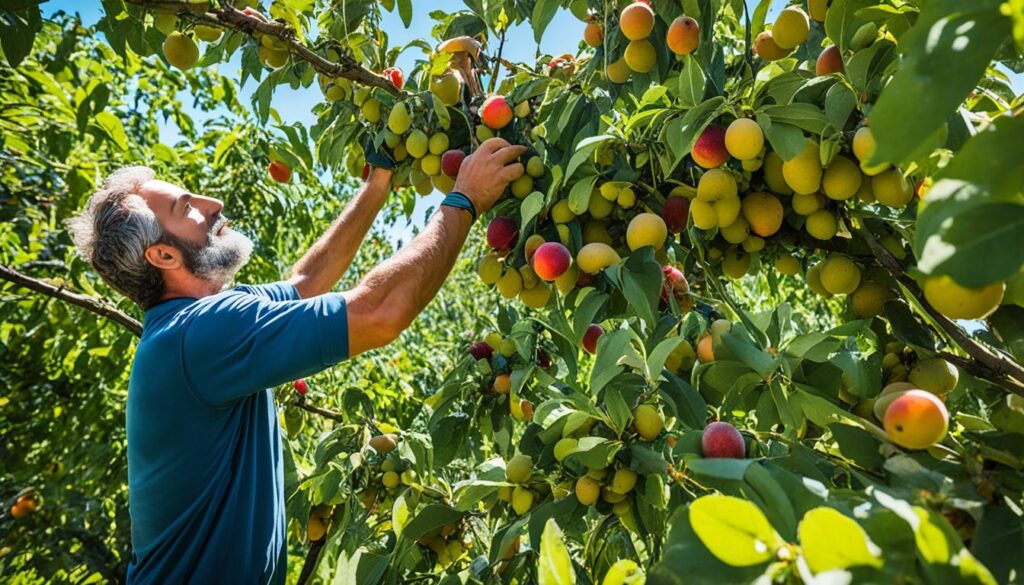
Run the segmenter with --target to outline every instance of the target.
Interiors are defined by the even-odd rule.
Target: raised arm
[[[392,170],[374,167],[367,181],[328,229],[294,266],[288,282],[294,285],[302,298],[308,298],[327,293],[336,285],[351,264],[366,234],[372,225],[386,198],[389,189]]]
[[[467,211],[442,205],[423,230],[405,247],[393,257],[371,270],[357,287],[345,293],[349,322],[349,352],[351,356],[387,344],[396,338],[426,306],[438,291],[450,272],[466,239],[471,223],[471,216]],[[525,147],[508,145],[503,139],[489,139],[463,162],[454,190],[462,193],[470,199],[479,215],[489,210],[510,182],[523,174],[523,165],[513,162],[525,152]]]

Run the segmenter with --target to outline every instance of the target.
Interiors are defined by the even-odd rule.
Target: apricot
[[[927,277],[922,287],[925,298],[936,310],[947,317],[954,319],[983,319],[996,310],[1002,301],[1006,287],[1004,282],[996,282],[981,288],[970,288],[962,286],[956,282],[948,275]]]
[[[220,39],[223,33],[223,32],[220,28],[204,25],[196,25],[193,30],[199,39],[206,42],[214,42]]]
[[[746,454],[746,448],[744,440],[738,430],[729,423],[718,421],[707,425],[703,432],[701,442],[702,451],[705,458],[728,458],[743,459]]]
[[[743,216],[749,223],[751,231],[758,236],[767,237],[776,233],[781,227],[784,212],[782,204],[775,196],[763,191],[754,191],[743,199],[741,208]]]
[[[533,192],[534,182],[532,177],[524,173],[525,174],[521,175],[510,184],[509,188],[512,195],[519,199],[523,199],[531,193]]]
[[[596,21],[591,21],[585,26],[583,34],[584,41],[590,46],[596,48],[602,45],[604,37],[603,31],[600,25]]]
[[[599,190],[594,190],[591,194],[588,204],[588,211],[593,218],[598,219],[603,219],[608,217],[614,208],[614,204],[601,196]]]
[[[815,72],[817,76],[822,76],[834,73],[840,73],[844,71],[844,66],[842,56],[837,46],[831,45],[823,50],[819,55],[816,61],[815,68]]]
[[[750,230],[750,223],[742,216],[737,218],[734,222],[726,226],[720,228],[720,234],[725,241],[732,244],[740,244],[749,236]]]
[[[499,292],[504,298],[511,299],[516,297],[521,292],[523,285],[521,274],[516,270],[507,270],[502,276],[496,285]]]
[[[169,64],[183,71],[185,71],[193,67],[199,61],[199,48],[195,41],[189,36],[179,31],[173,31],[167,36],[162,45],[163,53]]]
[[[786,182],[783,175],[782,170],[784,162],[780,155],[774,151],[770,151],[766,153],[764,161],[764,176],[765,182],[771,192],[781,195],[791,195],[793,191]]]
[[[327,530],[327,526],[321,518],[315,516],[311,516],[307,524],[307,533],[308,539],[312,542],[320,541],[326,536]]]
[[[763,31],[756,36],[754,40],[754,52],[763,59],[770,62],[779,60],[788,56],[791,52],[791,50],[784,49],[779,46],[774,39],[772,33],[768,31]]]
[[[872,282],[862,282],[850,297],[851,305],[854,312],[859,318],[870,318],[881,314],[884,308],[884,303],[888,300],[893,298],[893,293],[889,289],[882,285]]]
[[[666,43],[669,49],[674,53],[678,55],[687,55],[696,51],[699,45],[700,37],[700,33],[699,26],[696,20],[688,16],[680,16],[673,20],[668,29],[666,37]]]
[[[852,149],[855,156],[859,161],[862,172],[869,176],[874,176],[889,168],[889,163],[883,163],[876,165],[869,165],[868,162],[874,154],[877,145],[870,128],[866,126],[863,126],[855,132],[852,142]]]
[[[906,392],[891,402],[885,411],[884,426],[891,440],[898,445],[910,449],[925,449],[939,442],[946,436],[948,429],[949,415],[944,403],[935,395],[923,390],[913,389]]]
[[[819,240],[829,240],[837,234],[838,230],[838,225],[836,217],[833,213],[825,209],[819,209],[807,217],[805,227],[808,234]]]
[[[959,376],[957,368],[943,359],[938,357],[919,360],[910,371],[908,381],[916,387],[940,396],[946,395],[957,386]]]
[[[753,159],[759,156],[764,146],[764,134],[757,122],[748,118],[738,118],[731,123],[726,131],[724,141],[727,152],[740,161]]]
[[[595,242],[586,245],[582,247],[576,257],[577,264],[582,272],[589,274],[596,274],[621,260],[617,252],[610,246],[603,243]]]
[[[679,233],[686,227],[687,219],[689,214],[690,202],[686,197],[676,196],[671,196],[667,198],[662,210],[661,216],[669,233],[675,234]]]
[[[388,129],[395,134],[402,135],[410,129],[411,125],[411,119],[405,102],[398,102],[392,109],[388,116],[387,125]]]
[[[589,506],[595,504],[600,496],[600,486],[599,481],[587,475],[581,477],[576,481],[575,488],[575,493],[578,500],[582,505]]]
[[[518,237],[518,227],[514,221],[508,217],[498,216],[493,219],[488,226],[486,236],[487,243],[495,250],[504,251],[510,249],[516,241]]]
[[[654,440],[661,432],[664,426],[664,422],[660,413],[655,407],[649,404],[642,404],[635,409],[633,415],[634,416],[633,423],[637,432],[643,440],[650,441]]]
[[[612,238],[608,231],[608,222],[601,220],[591,220],[586,223],[583,228],[583,240],[584,244],[594,243],[594,242],[606,244],[610,246],[614,243]]]
[[[14,505],[29,513],[36,511],[38,507],[38,502],[33,494],[29,493],[18,497]]]
[[[456,72],[450,70],[442,75],[431,78],[430,85],[430,91],[446,106],[455,106],[461,100],[462,88],[462,81]]]
[[[534,495],[532,491],[521,486],[516,486],[513,491],[512,498],[512,506],[517,515],[523,515],[527,513],[532,509],[534,501]]]
[[[498,95],[494,95],[487,98],[481,106],[479,112],[481,120],[485,126],[493,130],[500,130],[510,123],[514,114],[512,109],[504,96]]]
[[[621,468],[616,470],[613,476],[610,488],[613,492],[623,495],[627,494],[633,490],[637,482],[637,473],[631,469],[627,468]]]
[[[796,157],[783,162],[782,173],[787,184],[796,194],[808,194],[817,192],[820,186],[823,172],[819,155],[819,145],[813,140],[807,139],[803,149]]]
[[[632,585],[644,583],[645,577],[644,572],[636,562],[630,559],[621,559],[614,563],[605,574],[601,585]],[[620,513],[616,511],[616,516],[625,516],[626,512]]]
[[[552,282],[567,271],[571,263],[572,259],[571,255],[568,249],[560,243],[554,242],[546,242],[539,246],[533,256],[533,267],[538,277],[547,282]]]
[[[712,169],[720,166],[729,160],[729,152],[726,147],[725,139],[726,131],[721,125],[713,124],[705,128],[695,142],[691,152],[694,162],[706,169]]]
[[[699,339],[696,352],[697,359],[702,363],[706,363],[714,361],[713,342],[713,338],[709,333]]]
[[[258,59],[266,66],[275,69],[281,68],[288,63],[289,51],[286,49],[280,50],[262,46],[258,50]]]
[[[723,273],[728,277],[732,279],[738,279],[743,277],[749,271],[752,259],[750,255],[739,249],[732,249],[723,256],[721,265]]]
[[[395,471],[386,471],[382,476],[381,482],[384,487],[390,489],[396,487],[400,482],[400,475]]]
[[[874,176],[871,181],[873,194],[877,202],[890,207],[899,209],[904,207],[912,200],[914,195],[912,186],[898,169],[889,169]]]
[[[861,274],[859,267],[848,257],[840,254],[832,254],[822,264],[820,278],[823,288],[832,294],[851,294],[860,286]]]
[[[496,376],[492,386],[495,392],[499,394],[508,394],[511,389],[511,382],[509,374],[500,374]]]
[[[792,254],[784,253],[775,259],[774,264],[775,269],[782,274],[789,276],[794,276],[800,271],[800,263]]]
[[[518,453],[511,458],[506,465],[506,478],[509,482],[516,483],[526,483],[531,478],[533,467],[532,458],[528,455],[522,453]]]
[[[596,354],[598,341],[604,333],[604,329],[600,325],[595,323],[588,326],[584,333],[582,344],[585,350],[592,355]]]
[[[829,0],[808,0],[808,10],[810,18],[817,22],[824,22],[826,17],[828,4]]]
[[[489,285],[496,284],[500,278],[503,272],[503,267],[498,257],[494,254],[485,254],[479,259],[477,267],[478,275],[483,283]]]
[[[687,311],[693,308],[693,300],[689,295],[689,287],[688,282],[683,272],[674,266],[668,265],[664,265],[662,269],[664,277],[661,293],[661,297],[662,301],[667,302],[669,293],[674,297],[681,310]]]
[[[808,16],[799,6],[789,6],[781,11],[776,19],[771,31],[774,41],[781,49],[788,50],[793,49],[805,41],[809,33],[809,21]]]
[[[695,362],[696,356],[693,346],[688,341],[683,340],[669,355],[665,362],[665,368],[671,372],[677,374],[681,372],[690,370]]]
[[[410,156],[416,159],[422,158],[427,154],[429,146],[429,139],[424,131],[415,128],[406,139],[405,144],[406,149]]]
[[[813,193],[809,194],[794,194],[790,202],[792,208],[794,212],[800,215],[808,216],[819,210],[824,208],[825,204],[825,198],[819,193]]]
[[[625,83],[629,78],[631,71],[624,58],[620,58],[620,59],[608,65],[605,72],[608,79],[611,83],[618,84]]]
[[[380,455],[385,455],[394,450],[397,446],[397,437],[393,434],[381,434],[373,437],[368,441],[368,445],[376,451]]]
[[[268,166],[268,173],[274,181],[281,183],[285,183],[289,182],[291,175],[291,170],[284,162],[274,160],[270,162]]]
[[[838,154],[824,171],[821,186],[822,190],[827,197],[834,200],[846,200],[856,195],[860,189],[863,177],[856,163],[844,156]]]
[[[627,46],[624,52],[624,60],[629,69],[638,73],[646,73],[652,70],[656,64],[657,58],[657,54],[652,44],[646,39],[631,41]]]
[[[652,213],[641,213],[631,220],[627,228],[626,238],[629,248],[634,251],[643,247],[648,246],[658,249],[664,245],[668,233],[666,224],[660,216]]]
[[[652,9],[647,3],[638,1],[631,4],[625,7],[620,14],[619,23],[620,29],[625,37],[631,41],[635,41],[645,39],[652,33],[655,22],[655,15]]]
[[[572,212],[567,199],[562,199],[555,203],[551,210],[550,217],[557,224],[565,224],[571,222],[576,218],[576,214]]]
[[[177,24],[178,18],[174,13],[156,13],[153,18],[153,24],[155,28],[165,35],[169,35],[175,32]]]
[[[821,282],[820,273],[824,262],[818,262],[807,270],[805,277],[808,288],[817,293],[827,298],[833,297],[831,296],[833,295],[824,288]]]

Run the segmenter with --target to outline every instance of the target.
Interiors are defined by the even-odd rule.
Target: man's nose
[[[220,214],[224,206],[223,202],[214,198],[203,196],[193,196],[193,205],[198,206],[206,217],[211,218]]]

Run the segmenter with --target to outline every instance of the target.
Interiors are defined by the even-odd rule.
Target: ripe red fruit
[[[742,436],[736,428],[725,422],[718,421],[710,424],[704,430],[701,442],[702,450],[705,458],[734,458],[741,459],[745,457],[745,443]]]
[[[441,169],[444,174],[453,179],[457,177],[462,164],[467,155],[463,151],[453,149],[445,152],[441,158]]]
[[[715,168],[725,163],[730,157],[725,145],[725,128],[714,124],[707,127],[697,139],[691,151],[691,156],[697,164],[706,169]]]
[[[842,56],[837,46],[831,45],[821,52],[816,60],[815,71],[817,76],[821,76],[844,71],[844,66]]]
[[[597,348],[597,343],[599,339],[605,332],[601,326],[596,324],[589,325],[584,334],[582,342],[584,349],[591,354],[596,354]]]
[[[477,342],[470,347],[469,351],[475,360],[485,359],[490,360],[493,356],[493,348],[485,342]]]
[[[291,175],[291,170],[284,162],[274,160],[276,161],[271,161],[268,167],[268,173],[274,181],[281,183],[285,183],[289,182]]]
[[[242,10],[242,13],[248,16],[257,18],[265,22],[268,22],[268,19],[262,13],[255,9],[251,7],[247,7]]]
[[[303,379],[299,379],[294,381],[293,385],[294,389],[298,394],[303,395],[307,394],[308,390],[309,390],[307,382]]]
[[[690,200],[685,197],[675,196],[671,196],[667,198],[661,215],[670,233],[676,234],[681,232],[686,227],[690,204]]]
[[[389,79],[389,81],[399,89],[402,89],[404,81],[404,75],[402,70],[397,67],[387,67],[382,73],[383,76]]]
[[[534,271],[540,279],[550,282],[555,280],[567,271],[571,263],[572,258],[568,249],[560,243],[556,242],[547,242],[540,245],[534,253],[532,260]]]
[[[486,239],[488,243],[493,249],[501,251],[509,250],[516,241],[518,234],[518,228],[514,221],[509,218],[499,216],[492,220],[487,229]]]
[[[489,128],[495,130],[499,130],[509,124],[513,117],[513,111],[504,96],[499,95],[495,95],[486,99],[481,106],[479,110],[479,114],[483,123]]]
[[[538,352],[536,360],[538,365],[543,369],[547,369],[551,367],[552,364],[550,356],[544,351],[542,350]]]
[[[689,292],[688,283],[683,272],[671,265],[666,265],[662,268],[664,279],[661,294],[662,301],[667,303],[670,289],[680,307],[686,310],[691,303],[687,293]]]

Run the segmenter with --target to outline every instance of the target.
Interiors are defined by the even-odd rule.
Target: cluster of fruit
[[[468,350],[474,360],[485,360],[489,374],[489,391],[502,403],[507,397],[509,412],[515,420],[528,422],[532,420],[534,405],[530,400],[519,395],[514,390],[510,373],[514,367],[522,365],[523,361],[513,340],[496,332],[486,334],[484,341],[475,343]],[[536,352],[536,364],[543,369],[550,368],[551,362],[548,353],[542,349]]]
[[[472,540],[466,537],[459,524],[449,523],[437,529],[429,532],[416,541],[419,545],[432,551],[436,556],[436,563],[440,569],[448,569],[465,554],[465,552],[472,549]]]
[[[657,51],[649,39],[655,27],[656,16],[648,2],[638,1],[625,7],[619,15],[618,22],[619,32],[628,42],[620,58],[608,64],[606,70],[607,79],[613,83],[620,84],[627,82],[632,72],[644,74],[653,70],[657,62]],[[700,38],[699,24],[690,16],[680,16],[669,25],[666,36],[666,45],[675,55],[689,55],[698,49]],[[595,17],[587,25],[584,31],[584,39],[592,47],[601,46],[605,38],[604,32]]]
[[[24,517],[36,511],[39,505],[39,503],[34,494],[30,493],[19,496],[14,503],[9,507],[8,512],[12,518],[16,519]]]

